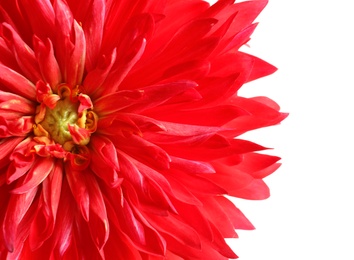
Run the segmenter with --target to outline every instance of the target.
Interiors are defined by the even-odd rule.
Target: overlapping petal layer
[[[238,237],[234,229],[253,229],[252,225],[237,207],[230,202],[224,195],[248,199],[266,199],[269,195],[269,189],[262,179],[278,169],[280,158],[260,153],[265,147],[236,137],[248,131],[280,123],[286,116],[274,102],[264,97],[246,98],[238,96],[238,90],[245,83],[273,73],[276,69],[261,59],[239,51],[239,47],[247,43],[256,26],[253,21],[265,6],[267,0],[255,0],[237,3],[231,0],[220,0],[212,6],[202,0],[138,0],[98,0],[86,1],[58,0],[10,1],[0,0],[0,259],[207,259],[211,260],[237,258],[224,239]]]

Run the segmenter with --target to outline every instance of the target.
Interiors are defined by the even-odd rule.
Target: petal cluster
[[[237,238],[236,229],[253,229],[252,225],[237,207],[227,199],[225,195],[248,199],[266,199],[270,192],[262,179],[279,168],[279,158],[258,152],[267,148],[237,137],[247,131],[278,124],[286,117],[275,102],[265,97],[244,98],[237,94],[244,83],[272,74],[277,69],[261,59],[239,51],[240,47],[247,43],[256,26],[253,21],[266,5],[267,0],[254,0],[237,3],[231,0],[220,0],[212,6],[201,0],[178,1],[174,0],[99,0],[85,1],[63,0],[0,0],[0,259],[177,259],[226,259],[238,257],[226,243],[224,238]]]

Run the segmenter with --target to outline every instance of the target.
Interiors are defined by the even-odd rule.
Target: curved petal
[[[88,11],[87,11],[83,27],[85,35],[87,48],[86,57],[86,63],[85,65],[87,70],[89,71],[96,67],[98,56],[101,50],[101,46],[104,26],[106,9],[105,6],[106,6],[105,1],[101,0],[92,1]]]
[[[8,24],[3,24],[2,30],[4,39],[7,41],[9,46],[11,46],[13,52],[19,66],[26,77],[34,83],[41,78],[39,67],[33,51],[21,38],[19,34]]]
[[[32,251],[34,251],[43,245],[44,241],[48,239],[53,233],[56,222],[57,213],[61,192],[63,173],[63,166],[60,161],[56,161],[51,171],[48,176],[43,182],[41,195],[36,215],[31,225],[31,229],[29,237],[29,243]]]
[[[90,218],[88,224],[90,231],[91,236],[93,241],[98,249],[99,251],[103,248],[107,241],[109,236],[109,223],[107,214],[104,200],[98,184],[93,174],[90,171],[85,177],[90,199]]]
[[[84,171],[78,171],[71,168],[68,163],[65,166],[65,172],[67,181],[69,185],[69,187],[73,196],[74,197],[78,207],[81,211],[81,213],[83,217],[86,221],[89,221],[89,210],[90,200],[89,193],[85,176],[83,176],[87,173]],[[88,175],[91,172],[87,172]]]
[[[23,182],[21,186],[19,186],[12,190],[12,193],[17,194],[21,194],[26,193],[38,186],[41,183],[45,180],[52,170],[54,165],[54,160],[51,158],[43,158],[39,157],[33,164],[25,177]]]
[[[21,194],[15,194],[11,195],[6,211],[4,219],[2,223],[2,229],[5,245],[10,252],[14,252],[14,246],[18,232],[18,228],[25,215],[29,209],[37,193],[37,186],[25,193]],[[18,181],[18,188],[24,184]]]
[[[0,63],[0,82],[3,84],[0,86],[1,90],[5,90],[5,91],[20,95],[21,96],[33,101],[36,101],[36,87],[31,81],[24,77],[20,74],[6,66],[5,66]]]

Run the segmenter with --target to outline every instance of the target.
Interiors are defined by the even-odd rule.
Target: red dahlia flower
[[[249,199],[263,199],[269,197],[268,189],[262,179],[277,169],[279,158],[255,152],[266,148],[234,137],[251,130],[276,124],[286,117],[274,102],[264,97],[244,98],[237,95],[237,91],[245,83],[276,71],[274,67],[256,57],[237,51],[248,40],[256,25],[251,23],[266,4],[266,0],[258,0],[236,3],[231,0],[221,0],[212,6],[201,0],[88,0],[0,0],[0,209],[0,259],[224,259],[237,257],[223,239],[237,236],[234,229],[253,229],[252,223],[223,195]]]

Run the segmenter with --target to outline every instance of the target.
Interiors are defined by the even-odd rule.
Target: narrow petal
[[[123,109],[127,107],[129,107],[136,103],[137,103],[142,99],[143,95],[143,91],[118,91],[118,92],[108,95],[102,97],[96,100],[95,99],[94,105],[95,111],[98,115],[102,117],[107,115],[112,114]]]
[[[26,17],[28,18],[34,31],[34,34],[38,36],[43,39],[49,37],[50,39],[53,35],[55,28],[54,10],[50,0],[42,0],[44,1],[37,0],[33,1],[25,0],[20,2],[27,15]]]
[[[103,84],[101,89],[98,89],[97,94],[94,95],[103,94],[109,94],[115,92],[119,86],[133,67],[139,60],[143,54],[147,43],[145,38],[137,39],[131,47],[133,49],[133,53],[126,57],[120,62],[118,67],[113,69],[113,70],[108,76]],[[119,57],[116,58],[119,59]],[[117,54],[118,56],[118,51]]]
[[[194,191],[183,185],[184,184],[180,182],[174,178],[167,175],[166,177],[168,180],[170,184],[173,196],[178,200],[184,203],[198,206],[202,206],[202,202],[193,194]]]
[[[33,148],[33,147],[35,143],[32,140],[32,138],[26,138],[20,143],[19,143],[13,151],[10,157],[11,162],[8,167],[6,172],[7,182],[9,184],[21,177],[28,172],[29,168],[30,169],[37,158],[34,154],[29,151]]]
[[[152,165],[156,168],[163,169],[169,169],[169,164],[171,160],[168,154],[162,149],[156,145],[145,140],[135,135],[132,135],[127,138],[121,138],[117,137],[116,143],[119,143],[120,149],[129,154],[133,157],[146,164]]]
[[[5,138],[3,137],[18,136],[25,136],[33,130],[33,128],[34,120],[32,116],[23,116],[16,119],[17,118],[13,118],[7,119],[0,115],[0,137]]]
[[[67,63],[66,77],[67,75],[66,81],[70,86],[74,86],[81,85],[83,77],[85,63],[86,53],[86,42],[83,29],[75,20],[74,25],[74,34],[75,40],[73,43],[74,47],[68,58]]]
[[[122,231],[127,234],[127,235],[135,245],[139,249],[144,252],[162,256],[165,252],[165,245],[163,239],[156,230],[152,229],[147,222],[143,221],[137,216],[134,213],[128,202],[124,198],[123,204],[121,209],[117,209],[118,211],[117,213],[119,218],[121,221]]]
[[[11,46],[19,66],[23,72],[25,76],[29,79],[34,83],[41,78],[39,67],[33,51],[21,38],[15,30],[11,26],[7,24],[3,24],[3,32],[4,38],[8,41],[8,45]]]
[[[11,91],[13,93],[34,101],[36,100],[36,88],[34,84],[32,82],[15,71],[5,66],[0,63],[0,81],[2,84],[2,86],[0,86],[1,90],[7,91]]]
[[[90,142],[92,146],[93,157],[94,159],[91,163],[91,168],[93,172],[103,180],[105,181],[108,186],[115,187],[120,183],[120,179],[118,177],[119,167],[119,163],[116,149],[113,143],[108,139],[97,136],[93,136]]]
[[[164,150],[169,154],[178,157],[194,160],[213,160],[228,157],[232,155],[245,153],[254,151],[258,151],[266,149],[265,147],[256,144],[251,142],[239,139],[232,140],[228,139],[228,143],[222,142],[224,143],[218,143],[219,145],[218,147],[210,147],[211,149],[204,149],[210,144],[206,143],[199,144],[194,147],[192,146],[187,149],[182,148],[184,145],[163,145]],[[212,146],[215,144],[211,143]],[[205,146],[202,145],[205,144]]]
[[[5,92],[0,90],[0,110],[5,110],[12,111],[24,114],[25,115],[30,115],[35,113],[35,104],[27,99],[15,94],[13,94],[9,92]]]
[[[214,224],[214,226],[218,228],[223,237],[228,238],[233,238],[237,237],[234,226],[231,220],[224,210],[220,205],[216,199],[214,199],[218,197],[213,197],[215,198],[208,198],[207,200],[203,199],[202,201],[203,205],[202,210],[204,215],[208,217],[209,221]]]
[[[67,178],[63,178],[59,206],[57,212],[57,218],[54,233],[56,234],[53,238],[53,255],[57,257],[53,259],[63,259],[64,254],[66,253],[72,244],[73,234],[73,230],[74,218],[76,215],[78,210],[75,204],[72,200],[71,192],[68,183]],[[71,255],[71,257],[75,257],[75,255]]]
[[[50,173],[47,178],[43,181],[42,191],[38,208],[36,216],[34,220],[31,225],[31,231],[29,237],[29,243],[32,250],[34,251],[43,245],[44,241],[48,239],[52,235],[54,230],[61,192],[63,170],[61,161],[56,161]]]
[[[130,112],[138,113],[150,108],[152,108],[162,104],[166,102],[170,99],[188,90],[196,87],[198,85],[194,82],[190,81],[180,81],[176,82],[168,83],[146,87],[139,91],[142,91],[143,97],[137,104],[127,108],[126,110]]]
[[[207,126],[221,126],[234,119],[241,116],[249,114],[244,109],[234,106],[213,106],[215,107],[197,109],[181,111],[175,111],[167,109],[164,111],[159,111],[158,115],[154,116],[154,117],[163,121],[167,121],[172,118],[174,122],[182,124],[204,125]],[[155,113],[151,111],[148,115]]]
[[[116,49],[115,49],[109,54],[100,56],[96,62],[97,63],[95,68],[89,70],[83,82],[83,87],[86,93],[93,97],[95,96],[95,93],[99,93],[103,91],[100,89],[105,81],[107,77],[110,73],[113,66],[116,60]]]
[[[0,142],[0,152],[1,150],[0,157],[0,169],[9,164],[10,162],[10,156],[13,152],[15,148],[23,139],[22,137],[8,137],[10,138],[1,139]]]
[[[83,217],[87,222],[89,219],[89,206],[90,204],[89,193],[85,177],[84,176],[85,172],[83,171],[79,171],[73,170],[67,163],[65,167],[66,176],[71,192],[77,204],[81,211]],[[91,173],[86,173],[89,174]]]
[[[172,171],[172,173],[169,173],[169,179],[173,179],[178,182],[191,192],[193,193],[200,194],[208,195],[212,194],[216,195],[227,194],[227,191],[222,186],[215,182],[208,179],[203,176],[196,175],[192,175],[182,172],[177,171],[175,172]]]
[[[246,199],[255,200],[263,200],[269,198],[270,194],[269,188],[263,180],[259,179],[254,179],[250,184],[243,188],[242,189],[232,190],[228,193],[232,196],[233,196]]]
[[[158,228],[158,230],[174,238],[183,244],[187,246],[193,247],[197,249],[201,249],[201,243],[199,235],[195,230],[186,223],[179,219],[178,216],[170,215],[166,216],[153,216],[148,220],[152,223]]]
[[[92,239],[98,249],[101,250],[107,241],[109,236],[109,223],[104,201],[100,189],[96,180],[93,174],[89,172],[86,176],[86,181],[90,198],[90,218],[88,223]]]
[[[29,171],[26,176],[22,185],[17,187],[13,190],[12,189],[12,193],[17,194],[22,194],[28,192],[39,185],[41,183],[45,180],[52,170],[54,165],[54,162],[52,158],[38,158],[34,163]]]
[[[50,39],[46,39],[45,41],[41,41],[41,40],[35,37],[34,40],[34,45],[36,57],[37,58],[41,73],[43,77],[44,81],[50,85],[52,90],[55,91],[57,90],[57,87],[62,80],[61,72],[57,61],[54,52],[53,44]]]
[[[255,228],[254,227],[251,223],[245,216],[231,201],[224,197],[218,196],[219,197],[215,197],[215,198],[221,207],[223,207],[224,212],[228,215],[233,224],[235,229],[253,230]]]
[[[13,194],[10,199],[8,205],[3,222],[2,229],[5,245],[11,253],[14,249],[14,245],[17,233],[17,229],[20,223],[24,217],[26,213],[30,207],[37,193],[37,186],[25,193],[21,194]],[[20,181],[17,186],[19,187],[23,185]]]
[[[87,129],[78,127],[77,125],[68,125],[68,129],[75,144],[82,145],[87,145],[90,139],[90,133]]]
[[[86,65],[86,69],[89,71],[96,67],[98,56],[100,52],[104,25],[105,12],[106,12],[105,8],[106,4],[104,0],[95,0],[92,1],[86,16],[86,21],[85,19],[84,27],[85,37],[87,42]]]
[[[213,232],[212,227],[211,227],[209,222],[196,206],[192,205],[184,204],[184,205],[178,202],[174,202],[177,208],[178,214],[181,219],[195,230],[197,231],[200,236],[207,240],[212,241],[213,239]]]
[[[67,82],[68,75],[67,74],[69,69],[68,61],[70,60],[71,54],[74,48],[74,44],[72,43],[70,39],[73,33],[73,27],[74,19],[71,11],[67,5],[63,0],[56,0],[53,4],[54,13],[55,17],[55,24],[56,40],[53,44],[59,66],[62,73],[63,82]]]
[[[210,163],[199,161],[192,160],[188,160],[176,157],[171,157],[171,165],[175,168],[188,173],[199,174],[212,174],[216,173],[214,168]]]

